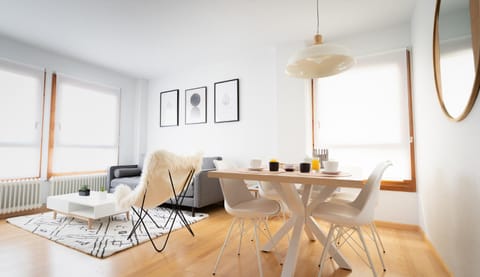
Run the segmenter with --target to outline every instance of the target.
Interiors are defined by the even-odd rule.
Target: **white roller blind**
[[[378,162],[385,160],[391,160],[395,166],[386,171],[384,178],[392,180],[411,180],[408,98],[406,50],[400,50],[387,53],[357,58],[357,63],[353,68],[341,74],[327,78],[318,79],[316,83],[316,101],[315,105],[316,117],[315,144],[317,148],[328,148],[330,157],[337,160],[342,164],[360,166],[366,178]]]
[[[44,71],[6,61],[0,60],[0,179],[11,179],[18,178],[39,177],[40,173],[41,138],[42,126],[42,118],[44,83]]]
[[[55,140],[52,172],[59,173],[103,170],[110,166],[116,164],[118,159],[120,102],[120,90],[87,83],[62,76],[57,76],[57,87],[55,117]]]

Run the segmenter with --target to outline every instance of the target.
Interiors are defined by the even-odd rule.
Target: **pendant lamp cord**
[[[319,0],[316,0],[316,15],[317,23],[316,28],[317,26],[316,30],[316,34],[319,34]]]

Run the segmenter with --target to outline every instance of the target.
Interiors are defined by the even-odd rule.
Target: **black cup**
[[[303,163],[300,163],[300,172],[303,173],[309,173],[310,171],[310,165],[311,167],[310,163],[305,162],[301,162]]]
[[[279,169],[279,162],[269,162],[269,170],[272,171],[278,171]]]

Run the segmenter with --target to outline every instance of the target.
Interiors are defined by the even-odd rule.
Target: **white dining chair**
[[[328,200],[333,202],[340,203],[346,203],[354,201],[358,194],[360,190],[358,189],[353,189],[337,188],[333,194],[332,194]],[[369,237],[375,242],[380,244],[383,253],[385,254],[386,252],[383,242],[379,234],[374,222],[368,226],[371,230],[371,234]],[[357,166],[345,165],[347,166],[342,166],[342,171],[348,172],[355,176],[362,176],[362,169]],[[376,240],[372,237],[375,236]]]
[[[281,207],[281,211],[284,222],[285,220],[286,216],[289,212],[288,208],[285,203],[284,203],[282,198],[275,188],[274,185],[269,182],[261,181],[259,181],[259,196],[263,198],[277,201],[280,205]]]
[[[259,275],[263,277],[263,272],[260,257],[260,250],[258,234],[259,229],[259,223],[264,222],[268,236],[271,236],[265,219],[279,213],[281,209],[277,201],[260,198],[256,198],[251,194],[246,185],[242,180],[220,178],[220,183],[224,197],[224,204],[226,212],[234,217],[231,224],[226,237],[216,261],[212,274],[215,275],[221,258],[231,236],[234,226],[238,224],[240,231],[240,236],[237,254],[240,254],[241,243],[244,231],[244,220],[251,220],[253,225],[254,237],[257,259],[257,263],[259,271]],[[233,168],[227,162],[216,160],[214,162],[217,170],[228,169]]]
[[[343,240],[339,247],[346,243],[351,246],[349,240],[354,239],[352,235],[356,232],[358,235],[368,260],[368,263],[374,276],[377,276],[372,260],[364,239],[363,233],[360,227],[364,225],[368,225],[373,224],[375,208],[379,195],[381,179],[385,170],[393,164],[389,161],[385,161],[377,165],[369,177],[366,183],[354,201],[350,202],[340,202],[328,201],[318,204],[312,212],[313,216],[322,220],[330,223],[330,228],[326,239],[324,243],[324,248],[320,260],[320,270],[318,276],[321,276],[325,259],[329,251],[330,246],[336,242]],[[383,268],[385,269],[382,256],[377,243],[375,243],[378,254],[382,262]],[[337,236],[334,236],[335,231],[337,231]],[[377,239],[373,236],[374,241]]]
[[[353,202],[358,195],[356,192],[340,190],[332,194],[332,195],[328,201],[330,201],[336,203],[342,203],[347,204]],[[369,226],[369,227],[371,231],[371,236],[369,236],[375,243],[379,243],[383,253],[385,254],[386,252],[383,242],[380,236],[376,227],[375,222],[372,222]]]

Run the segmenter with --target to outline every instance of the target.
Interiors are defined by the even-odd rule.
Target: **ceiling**
[[[142,0],[0,0],[0,34],[24,42],[67,56],[79,59],[139,78],[157,78],[166,73],[232,57],[260,47],[273,47],[280,44],[296,41],[308,41],[313,38],[316,29],[315,0]],[[403,23],[409,22],[415,5],[415,0],[320,0],[319,5],[320,32],[326,41],[333,38]]]

